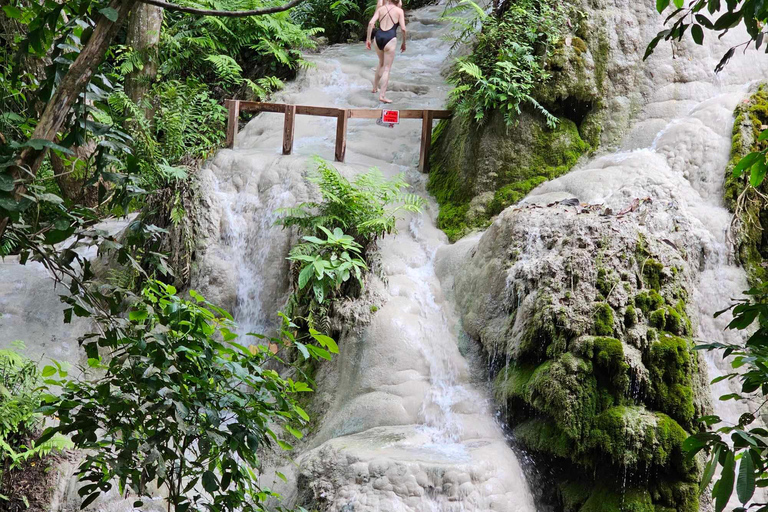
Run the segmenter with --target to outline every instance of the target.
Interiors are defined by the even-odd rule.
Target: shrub
[[[334,293],[338,292],[342,285],[354,277],[357,282],[362,285],[362,271],[369,269],[361,256],[361,246],[356,243],[352,237],[343,233],[339,227],[332,232],[322,226],[318,227],[328,236],[325,240],[312,236],[303,236],[305,242],[293,247],[288,259],[299,264],[298,287],[297,294],[311,293],[316,304],[322,304],[324,300],[332,298]]]
[[[77,473],[84,485],[79,492],[86,497],[83,507],[111,488],[113,479],[118,480],[121,491],[128,488],[140,496],[147,496],[150,482],[166,488],[169,510],[264,511],[264,501],[274,495],[267,489],[260,489],[257,476],[260,466],[259,451],[274,442],[287,451],[292,447],[275,429],[279,426],[288,434],[301,439],[300,427],[309,419],[293,398],[296,393],[312,391],[306,383],[283,378],[268,366],[272,362],[283,362],[276,354],[281,349],[298,349],[304,358],[326,357],[338,350],[334,341],[313,331],[312,336],[320,346],[301,343],[289,332],[294,326],[283,316],[282,336],[264,344],[245,346],[237,343],[231,316],[192,291],[190,301],[179,298],[174,288],[152,280],[144,287],[141,298],[120,327],[107,327],[103,334],[86,336],[84,346],[91,366],[104,373],[93,379],[55,381],[63,388],[59,397],[50,396],[42,411],[60,417],[60,425],[47,429],[41,438],[70,433],[76,446],[88,452]],[[106,363],[99,358],[99,350],[109,352],[110,359]]]
[[[304,202],[293,208],[285,208],[278,211],[284,215],[276,222],[284,227],[298,226],[304,234],[316,235],[320,226],[333,230],[339,228],[353,237],[355,241],[363,247],[363,254],[368,244],[383,236],[394,232],[398,212],[403,211],[420,213],[425,203],[423,199],[414,194],[407,194],[403,191],[408,187],[401,174],[388,180],[378,170],[374,169],[358,176],[351,182],[345,178],[333,167],[323,160],[318,159],[316,171],[308,178],[319,186],[322,198],[321,202]]]
[[[455,23],[462,31],[460,39],[476,35],[477,41],[472,53],[458,59],[454,70],[449,79],[456,87],[451,93],[450,102],[456,114],[482,122],[488,112],[494,110],[501,111],[507,124],[512,124],[521,110],[521,106],[527,103],[544,115],[550,128],[557,124],[557,119],[534,99],[535,89],[550,77],[545,68],[545,61],[554,45],[560,37],[560,28],[564,22],[563,9],[559,3],[551,0],[525,0],[508,3],[509,7],[504,13],[489,15],[471,0],[464,0],[457,6],[447,11],[446,17]],[[468,22],[464,16],[457,16],[458,12],[467,10],[476,13],[473,22]],[[477,33],[477,26],[481,26],[481,31]]]
[[[42,416],[36,412],[41,403],[44,393],[37,364],[12,350],[0,350],[0,489],[9,495],[0,494],[0,501],[26,501],[25,495],[18,495],[11,489],[7,489],[4,480],[5,475],[18,469],[26,462],[32,459],[45,457],[53,451],[59,451],[71,446],[71,442],[65,437],[58,435],[44,441],[35,441],[42,423]]]

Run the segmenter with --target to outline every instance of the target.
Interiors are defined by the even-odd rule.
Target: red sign
[[[399,111],[395,110],[382,110],[382,122],[386,123],[395,124],[399,124]]]

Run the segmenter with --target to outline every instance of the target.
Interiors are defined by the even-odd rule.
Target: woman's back
[[[380,7],[379,7],[376,14],[378,19],[379,27],[381,30],[388,31],[394,27],[394,26],[399,24],[399,20],[403,12],[402,9],[391,3],[386,2]]]

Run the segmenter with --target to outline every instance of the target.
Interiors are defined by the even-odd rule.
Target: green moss
[[[696,360],[691,349],[692,344],[689,339],[660,332],[657,341],[651,344],[648,352],[644,358],[644,362],[649,371],[650,392],[652,401],[659,410],[668,414],[686,428],[690,426],[695,413],[692,387],[694,373],[697,369]]]
[[[660,262],[652,258],[647,258],[642,265],[642,270],[644,285],[646,287],[658,291],[660,290],[665,277],[663,273],[664,267]]]
[[[593,373],[591,363],[570,353],[566,353],[555,360],[546,362],[536,368],[526,386],[526,402],[535,409],[548,415],[562,431],[572,439],[580,439],[597,411],[597,383]]]
[[[534,188],[548,179],[543,176],[536,176],[526,180],[511,183],[497,190],[487,208],[487,212],[489,216],[495,216],[507,207],[516,203],[522,199]]]
[[[591,486],[579,481],[569,481],[560,483],[559,488],[561,499],[563,506],[563,512],[578,512],[581,506],[589,497],[591,493]]]
[[[500,114],[492,116],[483,126],[462,119],[443,121],[438,125],[427,188],[435,197],[440,206],[437,226],[443,229],[453,242],[475,227],[484,227],[490,218],[518,201],[539,184],[564,174],[570,170],[582,154],[590,150],[590,145],[583,141],[575,124],[570,120],[562,118],[555,129],[550,129],[537,117],[531,114],[518,127],[506,127]],[[495,193],[484,212],[470,213],[469,204],[474,197],[488,190]]]
[[[510,398],[525,398],[527,385],[536,369],[536,365],[516,363],[512,363],[503,370],[496,378],[494,388],[496,392],[497,398],[509,399]]]
[[[678,302],[678,305],[674,308],[668,306],[657,309],[650,314],[649,323],[651,326],[660,330],[664,330],[676,335],[686,335],[691,333],[691,325],[683,306],[681,306],[682,302]]]
[[[629,328],[633,327],[637,322],[637,314],[634,306],[629,305],[625,308],[624,319],[625,327]]]
[[[576,36],[572,38],[572,45],[577,52],[581,53],[585,53],[589,50],[588,49],[587,45],[584,40]]]
[[[570,458],[576,448],[576,443],[551,421],[539,418],[535,418],[521,424],[514,429],[513,433],[518,442],[522,443],[528,450],[544,453],[558,457],[565,458]]]
[[[699,512],[699,492],[698,485],[694,478],[693,481],[669,481],[663,480],[656,483],[651,489],[651,494],[653,499],[657,504],[656,512]]]
[[[605,303],[597,303],[594,308],[593,312],[594,330],[595,334],[599,336],[612,336],[614,329],[614,320],[613,311],[609,304]]]
[[[635,306],[643,312],[647,316],[651,311],[655,311],[663,306],[665,302],[663,297],[655,290],[645,291],[639,293],[635,298]]]
[[[649,317],[649,324],[654,327],[661,330],[665,329],[666,321],[666,312],[664,308],[660,308],[652,312]]]
[[[609,277],[606,268],[599,268],[597,273],[596,288],[602,295],[605,299],[608,297],[615,284],[616,280]]]
[[[620,492],[606,486],[602,486],[595,489],[587,500],[579,510],[579,512],[656,512],[655,508],[650,495],[646,489],[638,489],[628,488]]]
[[[768,193],[768,179],[756,190],[749,188],[748,183],[750,173],[746,172],[739,178],[733,176],[732,169],[741,158],[752,151],[760,151],[768,148],[768,141],[758,141],[759,136],[764,126],[768,124],[768,86],[763,83],[747,102],[741,104],[736,108],[732,142],[731,159],[726,169],[724,188],[724,200],[729,209],[735,212],[738,198],[744,192],[746,200],[742,203],[741,214],[742,221],[737,234],[737,257],[746,270],[751,285],[768,280],[768,267],[763,265],[768,258],[768,206],[762,197]]]
[[[619,398],[624,396],[627,393],[629,385],[629,365],[625,362],[623,346],[620,340],[610,337],[596,337],[594,340],[594,356],[593,360],[598,376],[598,381],[605,380],[612,393]]]

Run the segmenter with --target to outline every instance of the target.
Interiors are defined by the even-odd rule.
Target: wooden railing
[[[335,160],[343,163],[345,158],[348,119],[379,119],[382,114],[382,109],[346,109],[327,107],[275,103],[268,103],[234,100],[225,100],[229,115],[227,131],[227,147],[232,148],[238,129],[239,116],[241,112],[275,112],[284,114],[283,139],[283,154],[287,155],[291,154],[293,147],[296,115],[306,115],[336,118]],[[426,109],[422,110],[399,110],[400,120],[421,119],[422,123],[419,163],[419,171],[428,173],[433,120],[450,118],[452,113],[448,110],[439,110]]]

